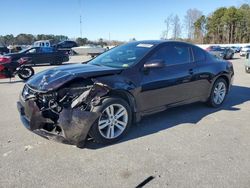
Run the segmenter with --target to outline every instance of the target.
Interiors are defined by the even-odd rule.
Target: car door
[[[37,49],[37,53],[35,59],[36,57],[36,64],[40,64],[49,63],[48,61],[47,54],[45,49],[49,47],[40,47],[38,48]]]
[[[214,76],[211,72],[215,72],[216,67],[213,62],[208,62],[212,60],[208,60],[211,58],[217,58],[215,57],[214,57],[209,54],[202,49],[196,46],[193,46],[192,48],[194,59],[195,64],[196,62],[196,71],[194,76],[195,76],[196,83],[193,87],[193,96],[201,100],[205,100],[210,94],[211,84]],[[208,57],[211,56],[210,58]]]
[[[192,87],[195,83],[194,84],[193,76],[196,70],[196,66],[193,61],[193,57],[191,53],[190,45],[186,44],[174,43],[169,43],[159,49],[148,59],[146,63],[148,63],[159,60],[164,60],[164,66],[160,68],[151,68],[143,72],[143,76],[141,86],[141,91],[139,99],[140,110],[148,110],[152,108],[158,108],[167,105],[173,105],[184,101],[192,98],[193,90],[192,92]]]
[[[31,60],[31,64],[35,64],[33,65],[37,64],[38,58],[37,59],[37,55],[39,52],[39,48],[35,47],[34,48],[30,48],[29,50],[25,52],[24,56],[27,57],[31,58],[32,62]]]
[[[39,59],[39,63],[41,64],[45,64],[49,63],[50,64],[55,63],[54,53],[54,49],[50,47],[42,47],[41,49],[40,47]]]

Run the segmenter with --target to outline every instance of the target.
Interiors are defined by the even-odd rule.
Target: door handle
[[[189,69],[189,74],[193,75],[194,74],[194,70],[193,69]]]

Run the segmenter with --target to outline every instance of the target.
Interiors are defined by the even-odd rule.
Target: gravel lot
[[[119,143],[111,146],[101,147],[93,143],[88,143],[86,149],[79,149],[73,146],[58,143],[44,139],[26,130],[20,122],[16,106],[16,102],[24,83],[15,77],[10,84],[8,79],[0,80],[0,187],[77,187],[135,187],[149,177],[153,175],[153,179],[144,187],[195,187],[199,188],[204,187],[233,188],[237,187],[246,188],[250,187],[250,74],[245,74],[243,59],[235,58],[233,62],[235,71],[234,85],[224,105],[219,109],[208,108],[203,104],[194,104],[176,108],[145,118],[138,124],[132,127],[130,134]],[[71,62],[85,61],[84,57],[77,56],[71,58]],[[49,67],[35,67],[36,73]]]

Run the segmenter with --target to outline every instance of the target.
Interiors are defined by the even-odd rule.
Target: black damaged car
[[[165,110],[172,107],[195,102],[205,102],[214,107],[219,107],[224,101],[232,83],[234,73],[232,64],[228,61],[218,59],[196,46],[188,43],[172,41],[140,41],[125,44],[112,49],[100,55],[86,64],[82,64],[66,65],[41,72],[32,77],[25,85],[20,96],[20,100],[17,104],[23,124],[30,130],[37,134],[46,138],[70,144],[74,144],[82,147],[87,137],[92,137],[95,142],[107,144],[112,143],[118,140],[128,132],[129,128],[133,122],[138,122],[144,116]]]

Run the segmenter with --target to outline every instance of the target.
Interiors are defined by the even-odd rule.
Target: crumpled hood
[[[36,74],[27,81],[27,84],[32,88],[36,90],[43,91],[50,91],[58,88],[69,81],[74,79],[77,78],[85,78],[101,76],[120,73],[122,69],[120,69],[109,67],[103,66],[99,66],[88,64],[75,64],[71,65],[65,65],[61,66],[51,69],[43,71],[37,74]]]

